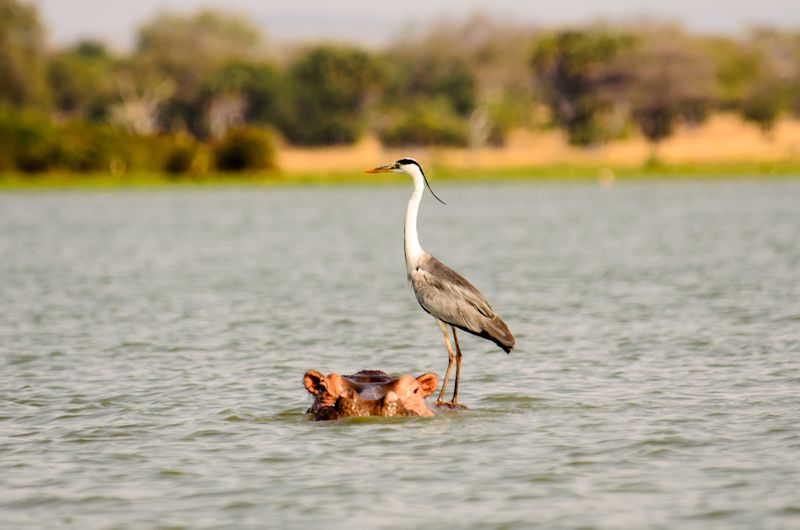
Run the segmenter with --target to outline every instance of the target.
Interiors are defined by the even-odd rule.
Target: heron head
[[[419,163],[412,158],[403,158],[392,164],[380,166],[364,171],[367,173],[381,173],[390,172],[407,174],[416,180],[421,176],[424,183],[428,188],[431,193],[437,200],[443,204],[446,204],[433,191]]]
[[[421,167],[417,161],[411,158],[403,158],[392,164],[380,166],[375,168],[366,170],[365,173],[380,173],[387,172],[404,173],[413,176],[413,172],[418,171],[422,173]]]

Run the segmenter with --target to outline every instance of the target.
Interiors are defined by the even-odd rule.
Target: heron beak
[[[385,166],[381,166],[371,169],[365,170],[365,173],[377,173],[390,172],[395,168],[391,165],[383,165]]]

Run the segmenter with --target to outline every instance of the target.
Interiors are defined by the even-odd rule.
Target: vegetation
[[[238,126],[228,130],[226,134],[215,147],[214,151],[216,168],[223,171],[266,170],[275,168],[275,155],[273,139],[268,132],[260,128],[244,126]]]
[[[392,146],[424,145],[447,146],[462,146],[467,144],[468,138],[468,128],[466,120],[455,111],[450,103],[445,99],[440,98],[435,100],[422,100],[413,102],[409,101],[407,108],[388,114],[389,119],[385,127],[380,133],[380,138],[385,145]]]
[[[277,125],[290,142],[302,145],[329,145],[353,143],[364,130],[364,110],[369,101],[370,94],[376,90],[382,78],[380,67],[376,59],[364,51],[327,46],[321,46],[306,51],[292,64],[287,74],[287,90],[282,118]]]
[[[531,61],[532,68],[554,121],[566,129],[570,142],[577,145],[588,145],[615,135],[608,123],[604,123],[603,116],[609,113],[615,102],[612,98],[629,82],[633,72],[623,68],[620,56],[635,45],[632,36],[603,29],[593,30],[587,31],[568,30],[541,37],[535,46]]]
[[[388,146],[428,145],[478,147],[503,144],[513,129],[559,127],[574,146],[591,146],[637,133],[650,140],[655,163],[658,145],[681,124],[697,125],[716,111],[734,112],[758,125],[768,135],[780,117],[800,114],[800,33],[761,28],[737,37],[693,35],[674,25],[619,26],[597,25],[542,31],[477,16],[457,24],[444,22],[379,51],[325,44],[278,53],[255,26],[242,17],[220,11],[163,14],[140,27],[133,51],[116,55],[99,42],[88,41],[61,48],[50,47],[35,5],[23,0],[0,0],[0,172],[26,176],[40,173],[99,172],[117,176],[165,171],[173,179],[195,179],[209,171],[275,170],[277,144],[320,146],[350,144],[369,133]]]

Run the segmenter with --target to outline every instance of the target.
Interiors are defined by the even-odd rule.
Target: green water
[[[460,398],[470,409],[421,418],[314,423],[302,414],[311,401],[301,384],[305,369],[350,373],[364,368],[415,374],[445,371],[446,355],[436,323],[418,307],[406,282],[402,248],[402,220],[410,186],[384,188],[189,190],[0,194],[0,527],[5,529],[300,528],[799,528],[800,514],[800,182],[630,183],[607,189],[585,184],[438,186],[447,208],[426,198],[421,210],[420,239],[425,248],[477,284],[517,336],[517,349],[509,356],[476,337],[463,337],[464,360]]]

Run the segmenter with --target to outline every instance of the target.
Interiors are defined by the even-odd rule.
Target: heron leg
[[[456,328],[451,325],[453,333],[453,337],[456,349],[456,367],[454,389],[453,396],[451,402],[453,406],[457,405],[457,397],[459,385],[461,364],[462,355],[459,344],[457,336]]]
[[[455,357],[446,326],[441,320],[436,320],[443,334],[444,339],[449,355],[449,360],[447,369],[445,374],[440,392],[437,398],[436,404],[442,404],[444,395]]]

